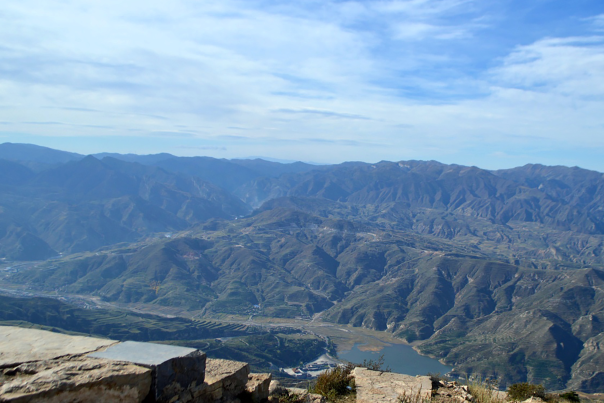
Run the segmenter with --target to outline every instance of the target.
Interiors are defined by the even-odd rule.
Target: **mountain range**
[[[575,167],[532,165],[498,171],[427,161],[411,161],[368,163],[352,162],[335,165],[283,164],[261,160],[228,160],[205,157],[177,157],[167,154],[148,156],[105,154],[85,156],[30,145],[4,144],[0,146],[0,257],[4,258],[2,283],[70,295],[88,295],[111,303],[174,307],[210,318],[225,315],[258,315],[283,318],[302,317],[390,332],[414,344],[415,348],[454,366],[456,374],[495,377],[504,385],[527,380],[558,389],[567,387],[592,392],[604,390],[604,175]]]

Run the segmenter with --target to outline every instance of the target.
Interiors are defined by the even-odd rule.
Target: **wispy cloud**
[[[315,115],[322,117],[329,118],[345,119],[360,120],[372,120],[370,117],[354,114],[343,113],[325,110],[312,109],[308,108],[302,109],[277,109],[273,111],[279,113],[292,114]]]
[[[554,92],[576,97],[604,96],[604,36],[591,36],[589,37],[554,38],[543,39],[530,45],[519,47],[506,58],[501,66],[492,71],[496,80],[507,86],[541,92]]]
[[[198,133],[187,132],[179,131],[154,131],[149,133],[150,136],[159,137],[189,138],[196,137],[200,134]]]
[[[210,151],[227,151],[227,147],[215,146],[186,146],[182,145],[176,147],[177,149],[186,150],[191,150]]]
[[[473,164],[492,164],[497,160],[484,157],[498,151],[515,156],[513,148],[546,141],[563,150],[575,140],[597,148],[602,142],[604,75],[602,28],[604,20],[599,0],[589,0],[580,6],[563,0],[533,3],[481,2],[474,0],[263,1],[224,0],[156,2],[130,1],[80,2],[69,0],[55,4],[38,0],[23,0],[5,4],[0,19],[0,119],[14,131],[15,141],[25,133],[38,136],[79,138],[109,136],[115,146],[129,137],[128,146],[169,151],[175,137],[190,150],[215,151],[233,156],[263,155],[319,161],[423,158]],[[493,149],[476,153],[475,144]],[[146,141],[131,141],[138,136]]]
[[[60,122],[46,121],[32,121],[28,122],[21,122],[22,124],[31,125],[65,125],[65,124]]]
[[[604,31],[604,14],[601,14],[587,18],[585,19],[590,23],[591,23],[594,30],[602,32]]]

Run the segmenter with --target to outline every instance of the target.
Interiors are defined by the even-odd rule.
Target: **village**
[[[288,368],[280,368],[279,370],[283,373],[298,379],[311,379],[316,377],[327,370],[344,364],[342,362],[334,358],[328,354],[324,354],[314,361],[298,367]]]

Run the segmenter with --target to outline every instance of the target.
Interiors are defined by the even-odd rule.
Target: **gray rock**
[[[188,395],[187,391],[193,387],[204,382],[206,366],[206,355],[200,351],[195,349],[168,345],[127,341],[110,347],[103,351],[90,354],[89,357],[108,359],[127,362],[147,367],[152,370],[152,381],[150,397],[150,401],[159,402],[170,402],[175,398],[179,400],[187,399]]]
[[[544,403],[544,400],[538,397],[531,397],[521,402],[524,403]]]
[[[267,400],[269,395],[269,390],[271,382],[272,376],[271,374],[248,374],[248,381],[245,390],[246,395],[253,401],[251,402],[258,403]]]
[[[54,359],[59,357],[86,354],[117,343],[116,341],[89,337],[73,336],[35,329],[23,328],[8,326],[0,326],[0,367],[9,367],[16,366],[22,363]]]
[[[276,380],[272,380],[270,383],[269,388],[269,395],[273,396],[274,395],[280,395],[286,393],[287,393],[287,389],[285,387],[281,386],[280,382]]]
[[[193,389],[193,397],[196,402],[222,402],[231,401],[244,392],[248,381],[248,376],[250,372],[249,364],[242,362],[217,359],[208,359],[206,363],[206,371],[205,382]]]
[[[148,395],[151,385],[151,370],[146,368],[126,363],[82,357],[71,357],[63,359],[42,361],[21,365],[4,372],[3,383],[0,389],[0,402],[22,403],[29,402],[51,403],[100,402],[117,402],[136,403],[140,402]]]
[[[306,389],[298,388],[287,388],[287,392],[291,395],[296,395],[302,398],[304,403],[326,403],[326,398],[319,394],[309,393]]]
[[[426,376],[421,376],[415,377],[407,375],[378,371],[374,371],[358,367],[352,372],[355,377],[358,403],[398,403],[401,397],[405,397],[419,400],[426,399],[430,399],[432,390],[432,384],[430,378]]]

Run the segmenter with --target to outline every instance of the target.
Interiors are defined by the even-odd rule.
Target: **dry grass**
[[[478,379],[480,380],[473,381],[468,385],[469,391],[474,398],[477,403],[504,403],[508,400],[504,398],[498,390],[497,385],[494,381],[486,380],[482,380]]]
[[[285,403],[304,403],[306,400],[306,396],[292,393],[286,393],[278,396],[278,398],[272,400],[272,402]]]
[[[398,403],[428,403],[432,400],[430,399],[432,398],[424,396],[420,388],[415,394],[413,393],[409,393],[406,391],[401,394],[398,398]]]

